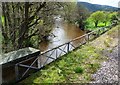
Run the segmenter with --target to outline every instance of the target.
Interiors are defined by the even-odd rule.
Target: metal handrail
[[[61,57],[62,52],[63,52],[66,54],[70,51],[74,49],[77,47],[73,45],[72,42],[76,41],[85,37],[85,42],[80,45],[84,45],[83,44],[90,41],[89,37],[90,35],[95,33],[96,32],[96,34],[94,35],[97,35],[93,37],[97,37],[96,36],[98,37],[100,35],[102,35],[98,33],[102,30],[103,32],[102,33],[106,32],[105,28],[106,28],[107,27],[101,28],[100,28],[96,30],[90,32],[81,36],[71,40],[63,44],[58,46],[51,49],[45,50],[47,51],[42,52],[36,57],[33,57],[26,60],[20,62],[15,65],[16,71],[17,72],[19,72],[18,69],[17,65],[18,66],[19,66],[27,68],[27,70],[25,71],[20,79],[23,78],[30,69],[36,69],[34,70],[38,69],[37,70],[41,68],[46,65],[49,59],[52,59],[53,61],[56,60],[60,55]],[[34,67],[33,66],[35,63],[35,61],[36,63],[39,57],[41,60],[41,56],[44,56],[44,54],[50,53],[48,52],[53,52],[49,54],[51,55],[45,55],[45,57],[46,57],[48,58],[44,61],[46,62],[43,62],[43,66],[42,65],[40,60],[40,68]],[[31,60],[29,59],[34,59],[35,58],[35,59],[30,66],[22,64],[23,63],[26,61]],[[51,57],[54,52],[55,52],[55,56],[56,58]],[[58,56],[58,54],[57,52],[58,52],[59,49],[61,52]],[[67,51],[68,52],[64,51],[67,46]],[[18,73],[15,75],[19,76]],[[70,47],[70,46],[74,48],[72,49]],[[63,48],[62,50],[60,47],[63,47]],[[18,76],[17,79],[19,79]],[[87,40],[86,38],[87,36]],[[62,46],[66,46],[64,47]]]

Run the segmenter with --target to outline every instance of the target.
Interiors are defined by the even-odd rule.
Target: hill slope
[[[104,5],[93,4],[85,2],[79,2],[77,3],[78,7],[80,5],[82,5],[88,9],[89,11],[94,12],[99,10],[104,11],[117,11],[118,9],[118,8],[110,6]]]

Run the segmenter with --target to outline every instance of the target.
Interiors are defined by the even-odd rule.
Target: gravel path
[[[112,50],[112,52],[111,52],[107,50],[105,50],[103,51],[103,55],[108,56],[108,60],[104,62],[101,64],[101,68],[94,74],[92,76],[95,81],[91,82],[94,83],[118,83],[118,46],[114,47]]]

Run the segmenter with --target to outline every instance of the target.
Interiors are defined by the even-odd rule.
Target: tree
[[[119,17],[118,12],[113,12],[111,13],[110,14],[110,18],[111,24],[114,24],[112,23],[117,24],[119,20],[118,15]]]
[[[76,20],[78,24],[80,29],[84,30],[86,22],[85,22],[88,17],[89,17],[90,13],[87,8],[86,8],[82,5],[78,3],[77,6],[77,13],[76,11],[77,15],[77,20]]]
[[[77,18],[76,16],[77,4],[76,2],[63,2],[65,3],[61,3],[62,7],[61,11],[62,10],[64,10],[60,12],[63,12],[60,14],[64,17],[64,21],[65,20],[69,23],[75,23],[75,22]]]
[[[85,25],[85,21],[89,15],[90,14],[87,8],[86,8],[80,4],[76,2],[70,2],[68,3],[67,1],[66,4],[65,2],[63,6],[62,6],[64,11],[61,12],[63,12],[63,16],[65,20],[69,23],[72,23],[78,26],[79,26],[79,28],[83,30]]]
[[[52,26],[54,23],[54,17],[57,15],[63,15],[66,20],[71,22],[74,23],[77,19],[79,17],[75,16],[77,15],[76,8],[76,2],[63,3],[61,2],[38,2],[40,3],[32,2],[23,2],[25,3],[19,2],[15,2],[17,3],[12,2],[6,3],[8,2],[3,2],[2,5],[2,11],[3,21],[2,26],[3,44],[3,51],[5,52],[9,52],[9,51],[21,49],[21,48],[31,46],[36,48],[40,47],[38,45],[42,40],[47,39],[47,38],[50,34],[52,30]]]
[[[107,22],[110,22],[110,13],[108,12],[104,12],[104,15],[103,24],[104,22],[106,27]]]
[[[8,52],[10,51],[19,49],[24,47],[33,46],[34,44],[30,42],[33,42],[33,37],[35,38],[34,40],[38,42],[38,46],[39,44],[39,43],[42,39],[47,37],[52,29],[52,26],[54,22],[53,18],[57,11],[60,7],[59,3],[45,2],[38,2],[40,3],[32,2],[23,2],[25,3],[17,2],[16,3],[12,2],[6,3],[8,2],[3,2],[2,5],[2,15],[4,18],[4,23],[2,25],[3,44],[3,50],[4,52]],[[37,45],[36,47],[38,47]]]
[[[25,42],[30,40],[31,36],[36,33],[36,31],[32,34],[33,33],[29,33],[29,30],[33,27],[38,24],[38,20],[42,17],[38,16],[39,11],[44,7],[45,7],[46,3],[47,2],[35,3],[31,3],[27,2],[23,3],[17,2],[18,3],[9,2],[11,3],[3,2],[2,5],[2,12],[4,19],[4,24],[2,26],[2,34],[4,38],[3,41],[3,48],[5,48],[6,53],[7,51],[20,49],[21,48],[26,46]]]
[[[102,11],[98,11],[93,13],[90,15],[91,20],[94,22],[95,26],[96,27],[97,27],[99,22],[103,22],[104,20],[104,12]]]

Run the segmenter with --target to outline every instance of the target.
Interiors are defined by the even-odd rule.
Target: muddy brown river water
[[[75,38],[83,35],[84,33],[81,29],[74,25],[63,22],[63,19],[58,17],[59,18],[55,19],[55,23],[52,33],[56,36],[50,36],[49,39],[51,41],[48,42],[44,41],[41,43],[40,44],[39,48],[42,52],[49,49],[56,47],[62,44]]]

